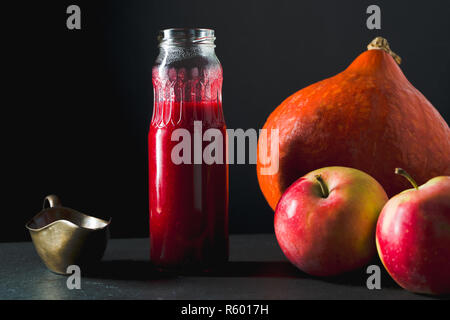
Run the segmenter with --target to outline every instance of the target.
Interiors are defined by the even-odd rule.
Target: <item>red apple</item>
[[[276,236],[281,249],[289,260],[300,269],[309,274],[317,276],[330,276],[353,270],[361,267],[368,263],[376,254],[375,237],[377,218],[388,198],[383,188],[374,178],[363,172],[355,169],[343,167],[326,167],[309,173],[292,184],[281,197],[276,209],[274,224]]]
[[[378,221],[376,235],[376,242],[379,255],[385,267],[394,280],[402,287],[407,290],[418,293],[435,294],[443,294],[450,293],[450,176],[435,177],[419,187],[409,175],[402,169],[396,169],[396,173],[403,175],[411,182],[414,187],[399,194],[390,199],[383,209]]]

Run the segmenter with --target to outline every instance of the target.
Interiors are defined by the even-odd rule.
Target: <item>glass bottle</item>
[[[214,31],[209,29],[167,29],[160,32],[158,39],[160,51],[152,70],[152,79],[154,90],[154,108],[148,136],[149,169],[150,231],[151,262],[161,269],[183,269],[190,268],[206,270],[228,260],[228,167],[226,163],[226,127],[222,109],[222,86],[223,76],[221,64],[215,54]],[[210,148],[213,141],[216,147]]]

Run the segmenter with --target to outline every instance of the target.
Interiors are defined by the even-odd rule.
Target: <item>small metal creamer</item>
[[[66,274],[67,267],[71,265],[77,265],[81,268],[88,268],[101,260],[105,251],[109,237],[109,227],[111,220],[107,221],[87,215],[72,209],[62,206],[58,197],[54,195],[50,195],[44,198],[43,209],[26,224],[37,252],[47,267],[52,271],[59,274]],[[47,201],[51,207],[46,207]]]

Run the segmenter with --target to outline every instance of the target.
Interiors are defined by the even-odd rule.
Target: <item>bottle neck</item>
[[[214,34],[214,30],[208,29],[166,29],[159,32],[158,37],[160,52],[156,62],[167,66],[173,63],[179,64],[178,62],[186,61],[187,64],[192,63],[192,60],[197,60],[199,63],[205,65],[199,60],[208,60],[210,65],[212,61],[218,60],[215,54],[215,46],[214,42],[215,38]]]
[[[164,44],[159,46],[160,54],[166,55],[169,54],[176,56],[182,59],[185,59],[195,55],[200,56],[210,56],[215,55],[215,45],[193,45],[171,44]]]
[[[154,90],[154,114],[152,122],[155,126],[163,126],[167,124],[193,123],[193,120],[206,121],[210,126],[223,125],[222,102],[221,96],[223,75],[220,63],[215,54],[214,31],[207,29],[168,29],[161,32],[159,38],[159,45],[160,51],[152,70],[152,75]]]

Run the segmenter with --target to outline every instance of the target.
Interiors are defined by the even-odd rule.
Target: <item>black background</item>
[[[402,69],[407,77],[433,104],[448,122],[450,118],[449,22],[450,10],[449,1],[338,1],[334,0],[276,1],[197,1],[177,0],[87,1],[74,0],[70,1],[21,1],[2,7],[3,33],[4,71],[2,133],[4,163],[1,241],[29,240],[24,223],[40,210],[44,196],[51,193],[59,195],[65,205],[99,217],[113,216],[112,237],[142,237],[148,235],[147,130],[152,111],[152,90],[150,70],[157,53],[156,35],[159,29],[173,27],[208,27],[216,30],[216,52],[224,68],[223,102],[228,128],[261,128],[270,112],[288,96],[301,88],[342,71],[366,46],[375,36],[382,35],[390,41],[391,48],[403,58]],[[230,170],[230,232],[235,233],[272,232],[273,214],[259,190],[255,165],[231,165]],[[71,31],[66,28],[66,7],[71,4],[80,5],[82,12],[82,30]],[[366,25],[366,7],[371,4],[379,4],[382,11],[382,30],[367,30]]]

